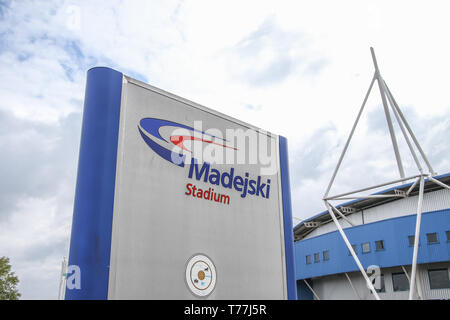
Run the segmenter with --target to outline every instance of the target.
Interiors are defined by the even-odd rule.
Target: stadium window
[[[450,288],[450,283],[448,270],[446,269],[430,269],[432,270],[428,270],[429,281],[430,285],[430,289],[445,289]]]
[[[315,253],[314,256],[314,261],[315,263],[320,262],[320,257],[319,253]]]
[[[379,241],[375,241],[376,249],[376,251],[384,250],[385,249],[384,244],[384,240],[377,240]]]
[[[311,256],[310,255],[306,255],[306,264],[311,264]]]
[[[409,289],[409,283],[408,278],[407,278],[405,273],[403,272],[399,273],[393,273],[392,276],[393,290],[394,292],[403,291],[408,291]]]
[[[408,235],[409,246],[412,247],[414,246],[415,237],[414,235],[410,235],[409,237]],[[419,244],[420,246],[420,242],[419,240]]]
[[[367,243],[363,243],[362,246],[362,253],[368,253],[372,250],[370,248],[370,244],[368,241]]]
[[[446,231],[447,241],[448,242],[450,242],[450,231]]]
[[[357,254],[357,246],[356,245],[352,245],[353,251],[354,249],[355,254]],[[350,257],[351,254],[350,250],[348,250],[348,254]]]
[[[427,240],[428,244],[434,244],[438,243],[438,240],[437,233],[427,233],[426,236],[427,236]]]
[[[327,250],[325,251],[323,251],[323,259],[324,261],[329,260],[329,251]]]

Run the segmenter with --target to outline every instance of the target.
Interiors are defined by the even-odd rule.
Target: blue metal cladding
[[[99,67],[88,70],[83,117],[74,208],[69,259],[69,265],[77,265],[81,272],[81,289],[66,289],[66,299],[107,299],[108,293],[109,270],[115,182],[117,152],[122,84],[122,73],[108,68]]]
[[[281,136],[279,138],[279,143],[281,179],[283,214],[284,236],[285,246],[286,268],[287,286],[288,300],[297,300],[297,290],[295,278],[295,270],[294,247],[292,217],[291,197],[289,175],[287,139]]]
[[[409,245],[408,237],[415,234],[416,214],[374,222],[344,229],[350,243],[356,245],[356,252],[365,270],[369,265],[377,265],[381,268],[412,264],[413,247]],[[307,279],[313,277],[328,275],[359,270],[337,230],[326,234],[296,242],[295,247],[296,279]],[[428,263],[446,261],[450,261],[450,244],[447,240],[446,231],[450,231],[450,209],[422,213],[421,227],[419,240],[418,263]],[[437,233],[438,243],[428,245],[426,233]],[[384,249],[377,251],[375,241],[384,240]],[[370,242],[370,252],[362,253],[362,244]],[[324,261],[323,253],[327,249],[329,253],[329,259]],[[319,253],[320,261],[315,263],[313,258],[315,253]],[[311,256],[311,264],[306,264],[306,254]]]

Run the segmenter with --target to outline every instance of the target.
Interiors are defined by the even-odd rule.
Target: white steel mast
[[[326,207],[339,232],[371,291],[376,299],[381,300],[349,241],[335,214],[336,213],[343,219],[348,221],[343,213],[329,202],[335,200],[358,199],[381,198],[397,198],[408,197],[416,185],[419,184],[419,191],[417,209],[417,214],[415,233],[411,276],[410,285],[409,299],[412,300],[414,296],[416,282],[418,247],[422,210],[425,179],[435,183],[445,188],[450,189],[450,187],[432,177],[436,174],[421,147],[419,143],[382,76],[381,76],[375,54],[373,47],[370,48],[375,71],[367,92],[364,99],[345,145],[324,195],[323,200]],[[332,196],[328,196],[330,191],[361,116],[375,81],[377,81],[385,115],[388,126],[400,177],[400,179],[369,187],[340,194]],[[388,107],[390,106],[411,154],[417,167],[418,174],[406,178],[404,171],[390,112]],[[384,195],[358,195],[358,193],[401,182],[404,183],[414,178],[412,185],[407,192],[396,190],[394,194]],[[417,154],[414,147],[418,150],[421,157],[428,169],[429,173],[424,173]]]

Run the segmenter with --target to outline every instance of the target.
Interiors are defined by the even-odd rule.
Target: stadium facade
[[[339,221],[365,270],[371,269],[373,284],[377,283],[376,290],[381,299],[408,299],[412,265],[417,204],[419,187],[417,184],[407,196],[399,199],[389,198],[381,198],[359,199],[336,206],[346,216]],[[324,211],[304,221],[294,227],[297,294],[299,300],[326,299],[375,299],[340,234],[328,211]],[[416,297],[420,299],[450,299],[450,190],[425,179],[423,202],[423,209],[419,240],[416,280]],[[388,195],[407,191],[412,187],[413,182],[375,193],[379,195]],[[448,185],[450,181],[450,173],[433,178]]]

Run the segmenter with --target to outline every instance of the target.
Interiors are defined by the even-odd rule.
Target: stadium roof
[[[294,240],[296,241],[301,240],[322,224],[333,221],[327,209],[324,211],[307,219],[306,219],[299,223],[294,228]],[[390,202],[398,200],[400,198],[369,198],[367,199],[358,199],[343,203],[336,206],[338,209],[343,207],[350,208],[352,212],[344,213],[345,217],[354,213]],[[412,186],[413,182],[393,187],[374,193],[374,195],[384,195],[395,194],[397,190],[400,191],[407,191]],[[424,191],[425,193],[443,189],[443,187],[436,184],[425,178]],[[450,183],[450,173],[432,177],[446,184]],[[413,189],[409,195],[414,196],[419,193],[419,183]],[[319,226],[305,226],[306,222],[317,222]]]

